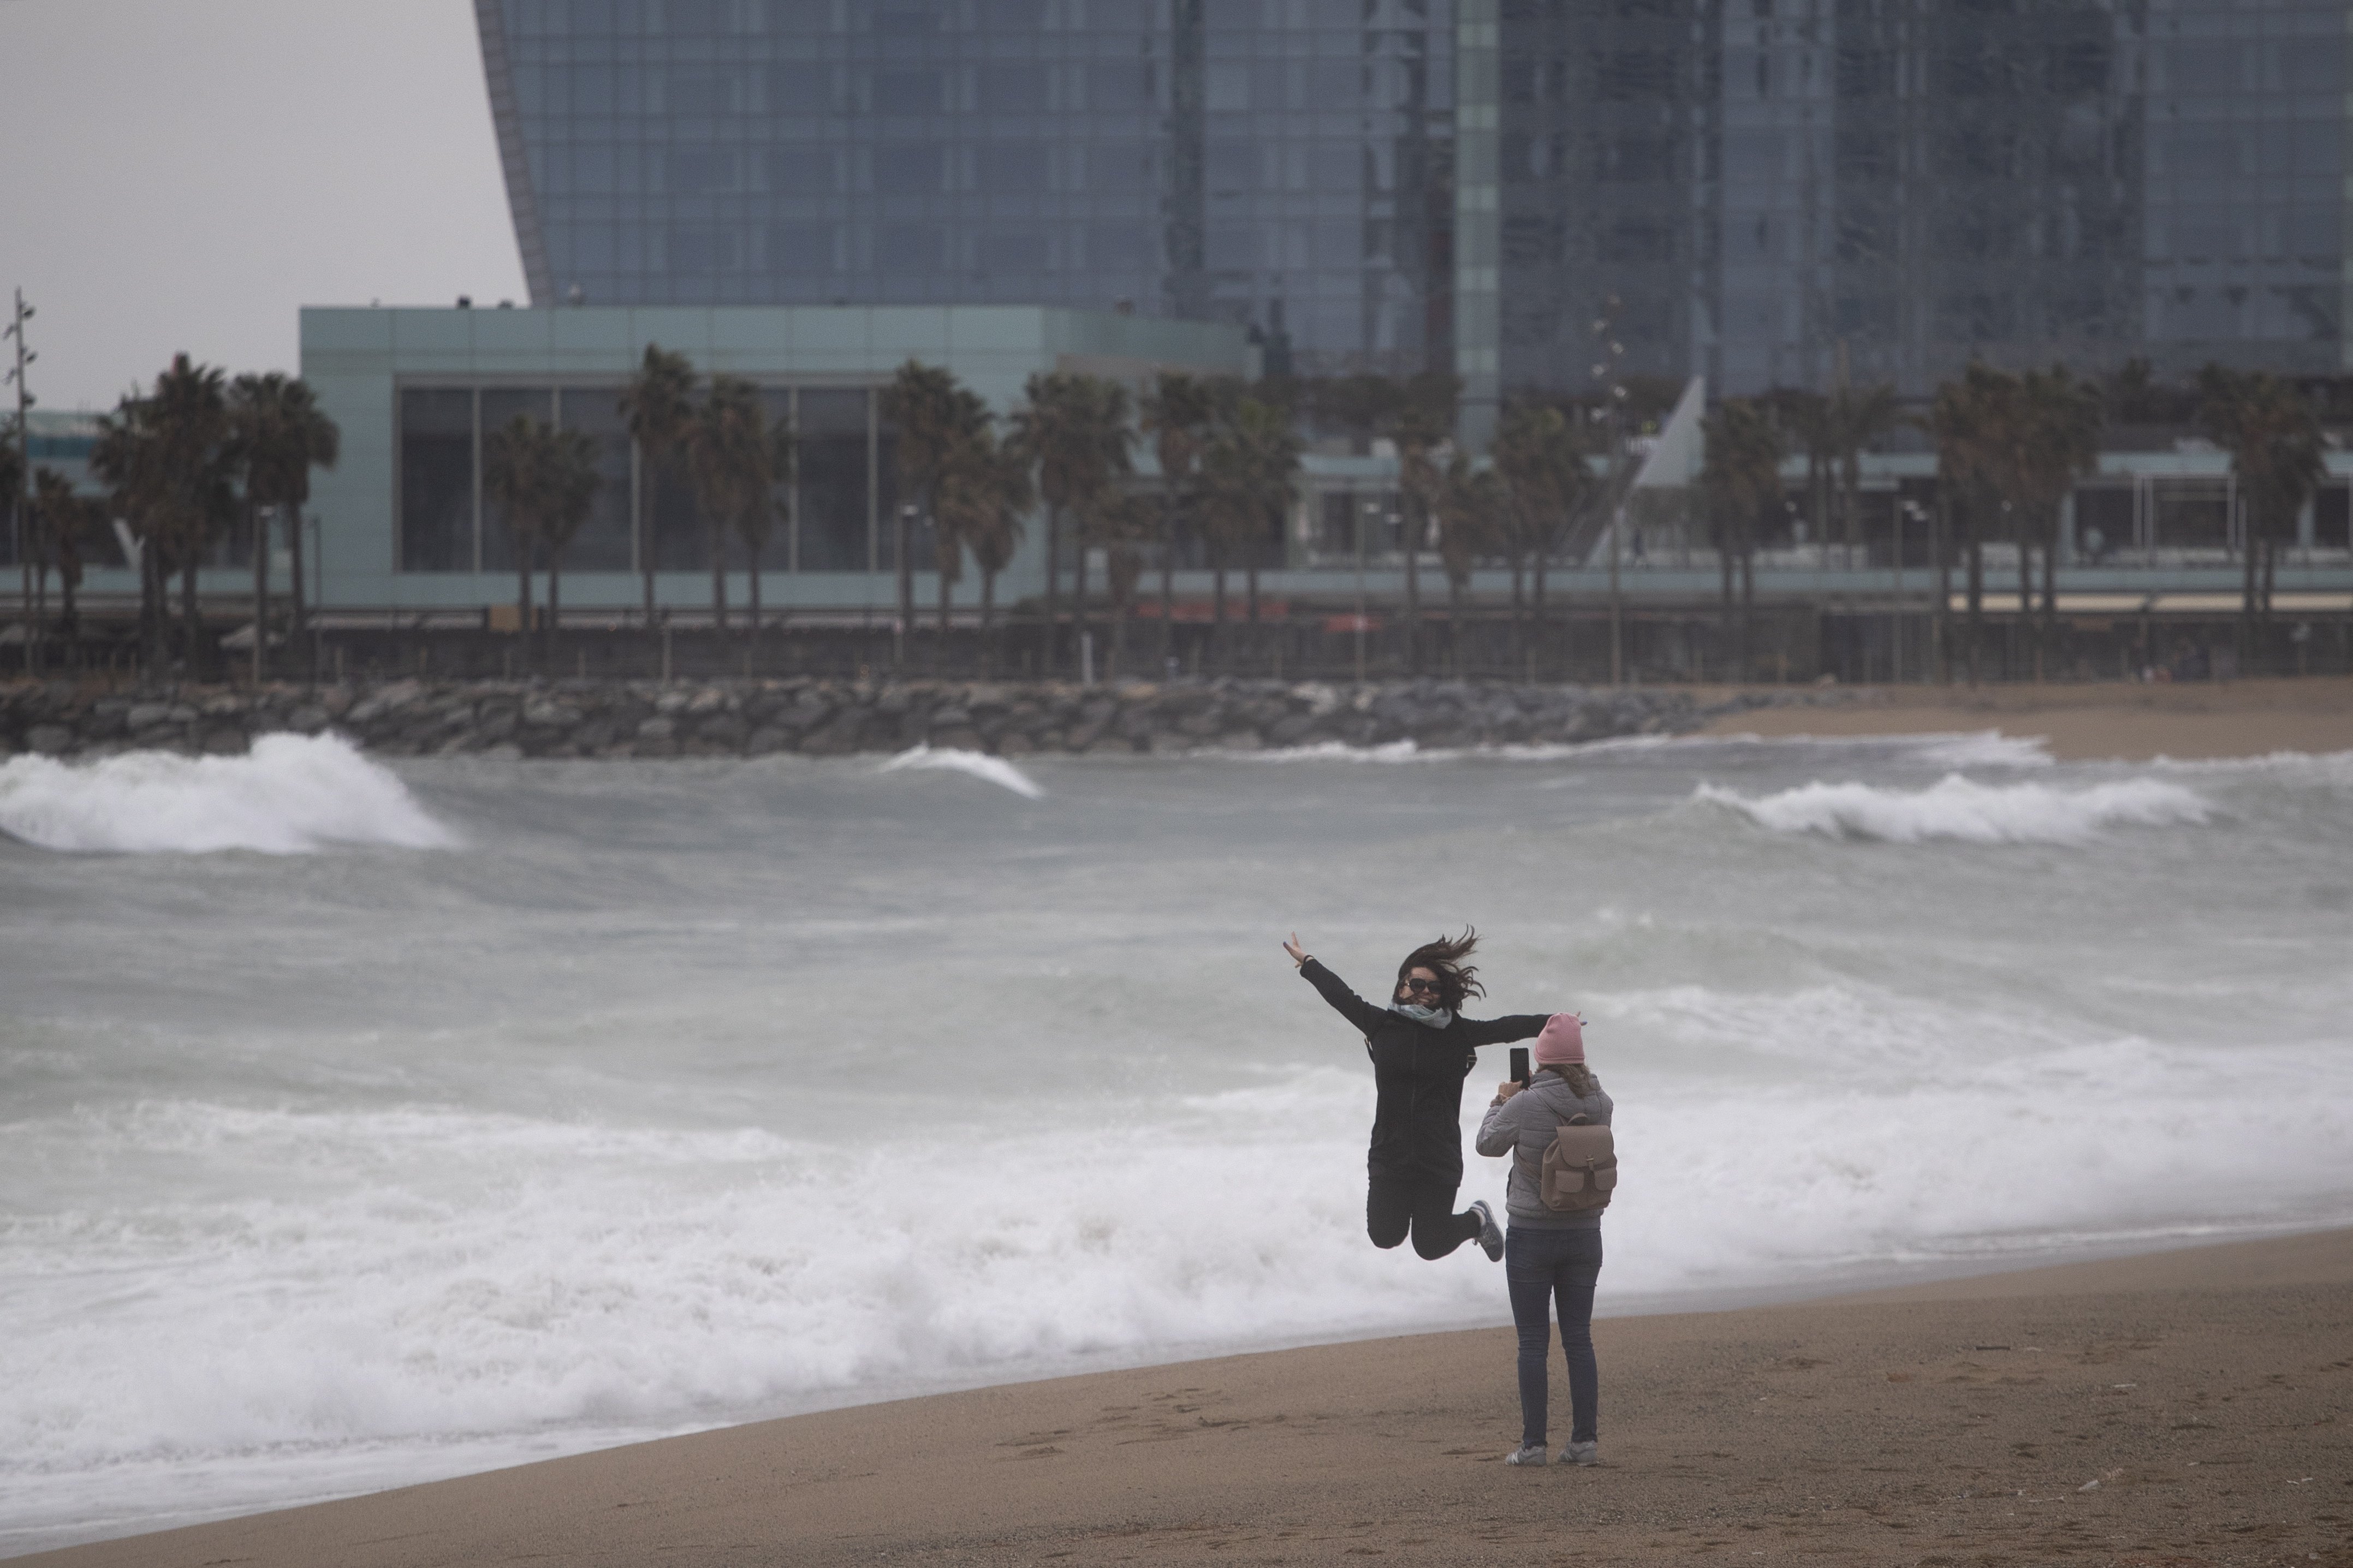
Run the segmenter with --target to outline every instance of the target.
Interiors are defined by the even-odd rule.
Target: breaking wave
[[[1029,799],[1042,798],[1046,791],[1011,762],[987,753],[957,749],[934,750],[926,744],[919,744],[883,762],[879,771],[886,773],[909,769],[955,771],[982,779]]]
[[[2142,777],[2069,789],[2038,784],[1985,784],[1954,773],[1923,790],[1903,790],[1854,783],[1814,783],[1755,798],[1715,785],[1700,784],[1692,798],[1727,808],[1774,832],[1906,844],[1942,839],[1978,844],[2081,844],[2112,827],[2197,825],[2210,821],[2215,810],[2204,797],[2180,784]]]
[[[458,839],[417,805],[399,778],[338,736],[261,736],[246,756],[186,757],[162,752],[135,752],[80,764],[26,755],[0,763],[0,832],[38,847],[65,852],[198,853],[238,848],[284,856],[315,851],[330,844],[376,844],[415,848],[452,847]]]

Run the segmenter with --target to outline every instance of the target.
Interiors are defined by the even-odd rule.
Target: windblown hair
[[[1441,938],[1413,950],[1399,966],[1397,984],[1402,985],[1412,968],[1429,968],[1437,980],[1441,1005],[1448,1011],[1459,1015],[1464,1000],[1472,995],[1484,996],[1485,991],[1476,979],[1476,967],[1461,962],[1474,951],[1477,941],[1475,929],[1468,926],[1460,939]]]
[[[1581,1063],[1559,1063],[1546,1065],[1541,1071],[1550,1072],[1562,1079],[1580,1099],[1589,1099],[1599,1092],[1599,1085],[1586,1065]]]

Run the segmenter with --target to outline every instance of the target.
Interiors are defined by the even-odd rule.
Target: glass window
[[[802,571],[863,571],[869,568],[869,394],[866,390],[803,389],[798,395],[798,565]]]
[[[789,196],[816,196],[832,195],[839,188],[838,156],[833,149],[803,145],[771,150],[765,156],[766,184],[772,192]]]
[[[473,515],[474,496],[473,395],[471,390],[407,389],[400,394],[400,532],[399,570],[406,572],[470,572],[474,569]]]
[[[933,225],[900,223],[881,225],[876,233],[876,264],[882,271],[906,274],[936,272],[942,261],[942,237],[940,230]]]
[[[771,272],[793,274],[831,274],[839,268],[835,226],[828,224],[779,224],[771,227],[768,237],[768,266]]]
[[[981,190],[990,194],[1019,194],[1043,192],[1047,184],[1047,163],[1045,147],[1033,143],[982,143],[976,150],[976,172]]]
[[[554,397],[552,388],[485,387],[480,392],[480,414],[486,466],[493,441],[516,418],[526,416],[544,424],[554,420]],[[484,571],[513,571],[517,563],[513,537],[504,511],[486,491],[481,501],[481,563]]]
[[[921,195],[939,192],[942,184],[942,150],[935,142],[886,144],[876,150],[875,174],[877,190],[887,195]]]
[[[598,487],[593,497],[589,517],[566,550],[563,563],[566,570],[627,572],[632,567],[631,439],[618,407],[620,385],[560,388],[557,417],[564,427],[586,432],[596,439]]]
[[[908,115],[937,113],[942,106],[942,74],[934,69],[886,69],[876,72],[873,81],[873,109],[876,113]]]

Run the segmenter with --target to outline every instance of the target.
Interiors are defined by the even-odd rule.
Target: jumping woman
[[[1493,1261],[1504,1258],[1504,1235],[1483,1199],[1457,1213],[1452,1206],[1462,1175],[1460,1121],[1462,1084],[1475,1063],[1477,1047],[1534,1037],[1546,1026],[1547,1015],[1519,1015],[1482,1021],[1460,1016],[1466,997],[1484,994],[1473,967],[1462,962],[1475,949],[1476,931],[1468,928],[1460,939],[1441,939],[1415,949],[1399,966],[1391,1004],[1385,1009],[1366,1003],[1301,946],[1295,931],[1283,945],[1300,972],[1332,1007],[1361,1031],[1375,1071],[1377,1097],[1368,1159],[1367,1232],[1376,1247],[1392,1249],[1410,1236],[1417,1254],[1433,1261],[1474,1238]]]

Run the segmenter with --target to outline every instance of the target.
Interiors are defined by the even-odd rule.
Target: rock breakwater
[[[164,696],[88,689],[58,680],[0,688],[0,752],[93,757],[142,749],[235,755],[264,733],[336,731],[377,754],[605,758],[889,752],[921,744],[1002,754],[1152,753],[1334,745],[1368,747],[1410,741],[1421,749],[1581,742],[1625,735],[1679,733],[1697,727],[1704,716],[1687,692],[1424,680],[1354,687],[1314,682],[1217,680],[1112,686],[801,679],[673,683],[513,681],[182,689]]]

